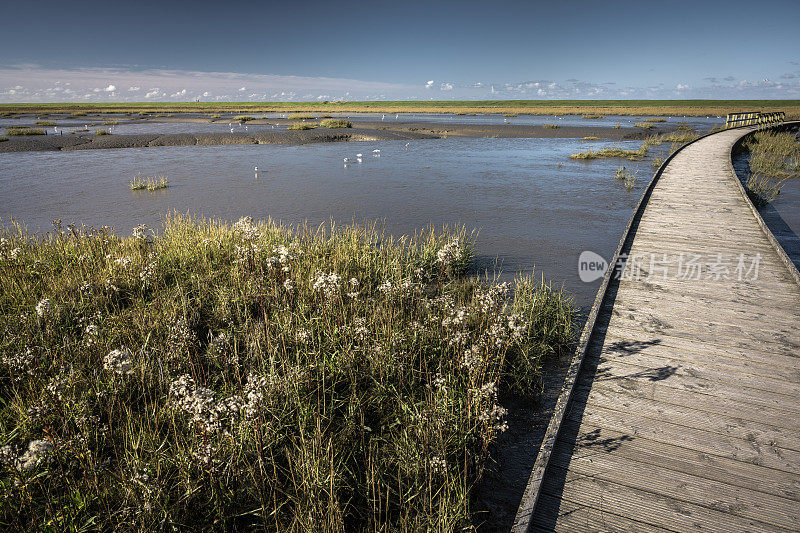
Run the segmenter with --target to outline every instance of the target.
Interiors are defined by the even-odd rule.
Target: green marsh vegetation
[[[644,144],[637,150],[627,150],[617,147],[608,148],[594,151],[592,150],[585,152],[570,155],[571,160],[572,159],[588,160],[606,158],[622,158],[634,161],[641,161],[647,156],[647,148]]]
[[[296,115],[291,115],[286,118],[289,120],[313,120],[316,118],[314,115],[300,114],[294,114]]]
[[[96,136],[110,135],[110,131],[103,129],[98,129],[94,132]]]
[[[600,140],[600,137],[592,136],[587,136],[583,137],[583,140]]]
[[[644,119],[644,122],[653,123],[661,123],[666,122],[666,118],[662,117],[652,117]]]
[[[654,128],[654,124],[650,122],[638,122],[633,124],[634,127],[636,127],[649,130]]]
[[[423,531],[459,531],[481,522],[473,513],[472,488],[483,472],[490,445],[505,428],[506,411],[498,402],[498,390],[530,394],[539,380],[542,361],[572,347],[574,310],[561,293],[527,276],[512,287],[465,276],[474,249],[464,229],[425,230],[412,237],[391,239],[373,225],[326,229],[290,228],[244,219],[233,225],[168,216],[161,236],[139,226],[128,239],[103,231],[57,230],[44,237],[29,237],[18,226],[3,231],[0,246],[0,375],[3,491],[0,521],[7,529],[30,530],[49,524],[69,524],[77,529],[126,530]]]
[[[629,171],[623,166],[618,169],[615,174],[615,179],[619,181],[623,182],[627,190],[631,190],[635,187],[635,183],[637,178],[636,174]]]
[[[652,159],[651,164],[652,169],[656,169],[660,168],[663,164],[665,160],[663,157],[657,156]]]
[[[56,126],[56,122],[47,120],[37,120],[34,124],[41,126]]]
[[[117,120],[107,120],[102,122],[102,125],[116,125],[120,122]]]
[[[3,142],[8,141],[8,138],[4,136],[0,136],[0,142]]]
[[[788,132],[759,131],[753,134],[744,144],[744,149],[749,152],[749,175],[745,183],[746,191],[756,207],[760,208],[777,198],[786,180],[800,177],[800,143],[798,143],[794,133]]]
[[[605,118],[605,116],[600,114],[583,114],[582,117],[584,119],[601,119]]]
[[[130,180],[130,190],[135,191],[143,190],[154,191],[169,188],[168,179],[164,176],[152,176],[154,177],[142,176],[141,173]]]
[[[560,127],[556,124],[543,124],[543,128],[552,129],[557,129]]]
[[[71,116],[76,117],[80,117],[87,116],[88,114],[87,112],[81,111],[71,112]]]
[[[327,119],[321,121],[320,125],[327,128],[331,129],[340,128],[352,128],[352,122],[344,119]]]
[[[16,126],[6,128],[6,135],[11,136],[27,136],[42,135],[46,135],[46,131],[42,129]]]
[[[314,129],[318,126],[315,124],[300,123],[296,123],[287,127],[287,130],[309,130]]]
[[[78,111],[90,111],[123,113],[128,111],[149,113],[166,112],[179,113],[183,112],[248,113],[292,112],[305,113],[323,112],[331,113],[366,112],[405,113],[498,113],[579,115],[588,114],[639,116],[722,116],[731,112],[764,111],[786,111],[788,120],[800,117],[800,101],[796,100],[554,100],[550,101],[534,100],[487,100],[483,101],[391,101],[271,102],[236,102],[114,103],[92,104],[61,103],[43,104],[0,104],[0,111],[23,113],[50,113]]]
[[[241,123],[245,123],[249,121],[255,120],[255,117],[250,115],[241,115],[233,117],[233,120]]]

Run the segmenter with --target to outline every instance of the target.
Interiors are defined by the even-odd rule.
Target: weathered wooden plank
[[[572,439],[560,442],[559,446],[564,446],[565,454],[569,453],[574,458],[590,456],[612,451],[618,458],[626,458],[640,463],[657,465],[688,474],[762,492],[795,501],[800,501],[800,478],[794,474],[711,454],[643,438],[627,438],[624,434],[604,428],[583,423]],[[573,434],[574,428],[568,426],[566,433]],[[568,467],[568,461],[564,461],[560,466]]]
[[[723,533],[740,532],[791,531],[791,530],[752,519],[742,518],[728,512],[681,501],[676,499],[575,473],[553,466],[555,476],[546,478],[543,490],[547,494],[558,495],[560,489],[554,482],[554,477],[562,475],[566,478],[561,498],[576,505],[591,507],[653,525],[678,531],[706,531]],[[554,530],[560,530],[558,522]],[[595,526],[594,531],[602,530]]]
[[[694,449],[701,452],[735,459],[746,462],[792,473],[800,471],[800,453],[750,441],[726,436],[706,431],[673,424],[668,421],[662,421],[656,424],[650,419],[631,412],[624,413],[593,404],[591,408],[582,412],[583,420],[592,425],[614,430],[634,438],[642,437],[664,443]],[[580,422],[580,406],[573,406],[567,415],[572,421]]]
[[[570,457],[569,449],[558,447],[554,453],[554,464],[568,466],[570,472],[656,494],[679,501],[719,510],[744,518],[755,520],[792,530],[800,521],[800,506],[797,501],[706,478],[667,468],[661,465],[640,463],[628,457],[620,457],[613,451],[596,453],[588,456]]]

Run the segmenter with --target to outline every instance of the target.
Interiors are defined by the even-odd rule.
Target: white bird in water
[[[386,114],[382,115],[382,121],[386,120],[385,119],[385,115]]]
[[[343,157],[343,162],[346,164],[351,162],[351,159],[347,157],[345,157],[344,159]]]
[[[410,144],[411,143],[406,143],[404,149],[407,150]]]
[[[374,149],[372,152],[376,154],[378,154],[382,151],[379,149]]]
[[[357,158],[361,158],[363,156],[361,155],[363,154],[360,153],[356,154],[356,156]]]

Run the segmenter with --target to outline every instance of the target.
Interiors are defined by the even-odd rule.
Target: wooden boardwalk
[[[514,532],[535,531],[800,531],[800,283],[797,273],[745,198],[730,162],[731,147],[749,128],[741,128],[713,134],[685,147],[668,163],[647,194],[618,252],[627,259],[627,266],[608,277],[579,348],[583,361],[570,371],[574,385],[550,426],[515,523]]]

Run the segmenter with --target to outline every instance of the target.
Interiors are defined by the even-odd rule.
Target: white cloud
[[[130,86],[128,90],[132,92],[141,90],[142,89],[138,86]]]
[[[152,98],[157,97],[159,94],[159,89],[157,88],[155,88],[145,94],[145,98],[149,99]]]
[[[690,88],[691,87],[687,84],[682,84],[680,83],[676,85],[676,89],[679,90],[686,90]]]
[[[186,96],[187,92],[187,90],[185,89],[180,90],[182,91],[177,91],[169,96],[173,98],[178,98]]]
[[[204,91],[202,94],[203,97],[207,97],[211,95],[210,94],[208,91]]]
[[[106,92],[113,92],[116,90],[116,86],[112,84],[109,84],[108,86],[103,89]]]
[[[242,86],[244,87],[239,88],[239,90],[240,92],[245,91],[246,91],[246,87]]]
[[[425,87],[427,88],[431,88],[433,86],[434,82],[434,80],[430,80],[426,82]]]
[[[442,83],[440,87],[441,90],[446,91],[450,91],[454,89],[454,85],[450,83]]]

